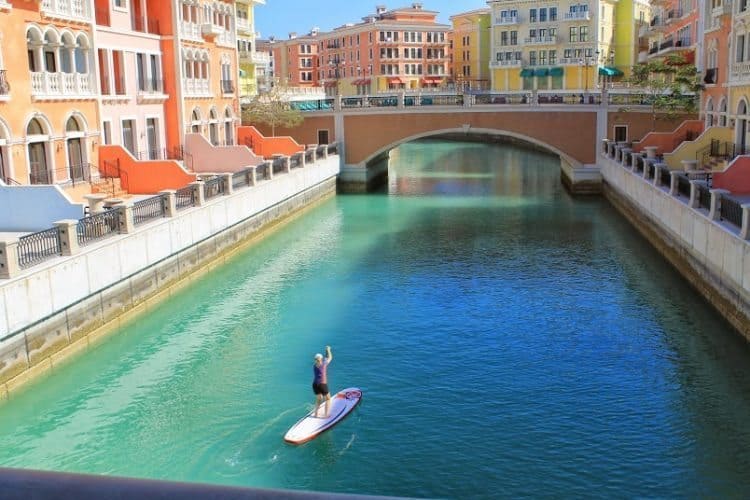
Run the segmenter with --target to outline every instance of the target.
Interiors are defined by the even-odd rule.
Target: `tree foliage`
[[[242,122],[250,124],[260,123],[270,126],[272,136],[275,136],[275,130],[277,126],[288,128],[296,127],[302,123],[304,119],[300,111],[292,107],[288,96],[289,94],[286,85],[276,85],[268,92],[255,96],[249,104],[243,106],[242,115]]]
[[[661,115],[670,120],[679,114],[696,112],[697,93],[702,89],[698,71],[695,66],[687,62],[683,56],[672,55],[663,59],[650,61],[633,66],[631,75],[627,82],[637,89],[640,95],[640,101],[651,106],[652,120],[652,129],[656,128],[657,115]]]

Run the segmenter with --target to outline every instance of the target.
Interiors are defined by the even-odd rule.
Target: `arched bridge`
[[[615,138],[614,127],[622,127],[618,132],[628,134],[623,140],[637,140],[651,130],[651,115],[644,109],[624,111],[621,105],[610,105],[608,97],[592,96],[584,103],[572,94],[564,99],[556,95],[545,98],[535,95],[529,99],[493,98],[478,99],[471,95],[407,96],[403,94],[396,96],[382,96],[340,97],[303,106],[305,121],[300,127],[286,131],[300,142],[310,144],[337,141],[342,145],[342,181],[346,184],[371,185],[387,172],[385,160],[389,151],[399,145],[417,139],[446,134],[488,135],[509,137],[527,142],[559,155],[564,164],[576,169],[595,164],[598,145],[603,138]],[[674,122],[662,121],[658,129],[674,130]]]

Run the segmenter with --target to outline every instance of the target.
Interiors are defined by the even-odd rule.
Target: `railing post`
[[[656,188],[661,186],[661,175],[662,169],[667,168],[667,165],[663,163],[659,163],[654,165],[654,175],[653,184]]]
[[[128,234],[134,232],[133,210],[132,205],[119,204],[113,207],[112,206],[112,210],[117,210],[118,214],[119,230],[120,234]]]
[[[289,156],[284,156],[282,157],[283,161],[283,168],[285,173],[290,173],[291,171],[291,157]]]
[[[274,178],[273,165],[274,161],[273,159],[270,161],[266,161],[267,176],[268,180],[272,180]]]
[[[632,162],[632,148],[626,147],[625,148],[621,148],[621,153],[620,151],[621,157],[621,164],[627,166],[626,163],[626,159],[630,153],[631,157],[631,164]]]
[[[746,240],[750,239],[750,203],[746,203],[741,205],[742,211],[742,228],[740,234],[740,238]]]
[[[722,196],[729,193],[729,191],[724,189],[720,189],[710,189],[711,197],[709,217],[712,220],[720,220],[721,216],[721,202]]]
[[[257,182],[257,180],[256,167],[254,166],[247,169],[248,183],[249,186],[255,186]]]
[[[95,193],[93,194],[84,195],[84,197],[88,202],[89,210],[89,214],[93,215],[94,214],[99,213],[103,211],[103,203],[107,196],[106,194]]]
[[[645,146],[644,149],[647,158],[651,158],[652,159],[656,158],[656,153],[659,147],[655,146]]]
[[[18,238],[4,241],[0,241],[0,278],[8,279],[17,276],[20,271],[20,268],[18,262],[18,247],[19,241]]]
[[[677,171],[671,171],[670,173],[671,177],[670,181],[670,193],[668,193],[672,196],[676,196],[678,192],[678,175],[681,173]]]
[[[691,208],[698,208],[699,204],[699,198],[698,187],[701,181],[695,180],[690,180],[690,197],[688,205]]]
[[[327,159],[329,154],[328,151],[328,147],[326,146],[323,150],[323,156],[322,154],[323,159]]]
[[[605,138],[605,139],[602,140],[602,148],[601,153],[605,156],[607,155],[608,149],[608,142],[609,140]]]
[[[176,190],[171,190],[163,190],[158,192],[162,197],[162,203],[164,204],[165,212],[166,217],[173,217],[177,214],[176,194]]]
[[[398,94],[398,100],[397,107],[401,109],[405,108],[405,93],[402,89]]]
[[[650,168],[649,165],[653,165],[656,163],[652,160],[650,161],[644,160],[643,163],[642,178],[646,179],[646,180],[650,179],[648,177]]]
[[[304,150],[300,155],[299,163],[299,167],[303,169],[306,165],[306,155]]]
[[[61,253],[62,255],[67,256],[76,255],[79,251],[78,236],[77,232],[78,220],[68,219],[58,221],[53,224],[58,228],[60,237]]]
[[[224,195],[231,195],[233,192],[233,185],[232,181],[233,173],[225,173],[220,175],[222,182],[224,185]]]
[[[311,158],[312,162],[310,163],[315,163],[317,160],[317,146],[319,145],[315,144],[314,145],[310,144],[312,145],[308,145],[308,149],[312,150]]]
[[[194,194],[195,206],[201,206],[205,204],[205,196],[203,188],[204,182],[196,181],[189,184],[194,190]]]

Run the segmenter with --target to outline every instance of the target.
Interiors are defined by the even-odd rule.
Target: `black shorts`
[[[315,381],[312,385],[313,390],[314,394],[319,395],[328,395],[329,393],[328,385],[325,383],[315,383]]]

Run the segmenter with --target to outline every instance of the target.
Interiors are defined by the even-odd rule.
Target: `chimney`
[[[415,2],[413,3],[412,4],[412,8],[415,10],[422,10],[423,4],[420,2]]]

